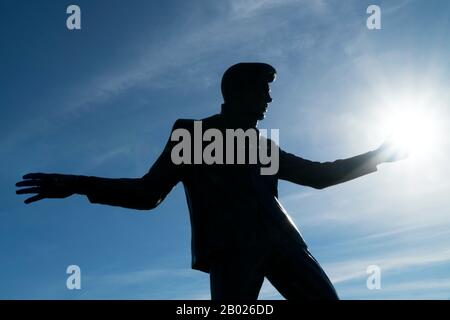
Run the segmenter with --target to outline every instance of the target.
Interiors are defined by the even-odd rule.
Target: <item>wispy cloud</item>
[[[158,278],[181,278],[186,278],[193,277],[193,272],[188,269],[147,269],[145,270],[140,270],[134,271],[104,274],[94,276],[92,275],[87,275],[83,277],[90,281],[96,281],[94,282],[110,285],[124,286],[136,284],[142,284],[147,283],[154,280]]]
[[[241,19],[253,17],[257,15],[263,14],[268,11],[272,11],[277,8],[284,7],[296,8],[300,7],[305,10],[311,11],[316,14],[323,13],[326,9],[326,0],[233,0],[230,1],[231,5],[231,12],[230,12],[234,19]]]
[[[422,244],[412,244],[408,249],[400,240],[398,245],[393,247],[386,244],[393,237],[401,233],[414,233],[419,237],[422,233],[417,231],[422,227],[417,227],[370,235],[365,237],[356,238],[351,241],[327,245],[327,253],[321,252],[321,256],[326,256],[328,260],[335,260],[323,263],[322,266],[334,284],[340,286],[345,284],[340,294],[344,296],[361,295],[369,293],[364,284],[368,276],[366,271],[368,266],[373,265],[379,266],[383,276],[410,272],[419,267],[431,270],[442,264],[450,262],[450,247],[446,245],[447,241],[441,241],[445,245],[436,246],[430,246],[428,241]],[[448,286],[432,279],[428,281],[419,281],[398,285],[394,282],[383,282],[387,288],[393,292],[409,288],[419,290],[444,288]],[[266,299],[280,298],[279,292],[266,281],[261,292],[261,298]],[[353,289],[345,285],[359,279],[361,284]],[[376,241],[379,248],[375,250],[368,240]],[[346,248],[353,252],[349,255]],[[383,287],[383,294],[388,293]],[[336,253],[333,256],[330,252]],[[358,295],[354,291],[358,291]]]
[[[98,274],[87,274],[83,275],[83,282],[89,285],[89,290],[85,291],[89,297],[98,298],[109,298],[111,293],[118,298],[135,299],[181,299],[204,300],[210,299],[210,295],[208,286],[209,282],[206,274],[186,268],[150,268],[132,271],[128,271],[110,272]],[[154,287],[160,288],[159,292],[155,292]]]
[[[446,278],[438,278],[434,279],[429,279],[421,281],[400,281],[382,282],[380,290],[368,290],[363,280],[360,285],[349,286],[345,287],[344,296],[348,299],[415,299],[413,300],[421,299],[434,299],[438,300],[445,299],[450,299],[449,290],[450,292],[450,279]]]
[[[3,148],[16,145],[31,137],[41,136],[46,132],[62,126],[67,122],[106,105],[108,101],[124,94],[130,89],[138,87],[183,86],[187,83],[191,86],[218,84],[217,79],[230,63],[224,60],[224,54],[233,52],[232,64],[240,57],[249,56],[257,57],[263,55],[270,56],[270,52],[278,54],[282,47],[291,46],[297,42],[302,45],[296,49],[306,49],[314,43],[307,31],[303,32],[305,37],[299,37],[298,30],[280,38],[278,34],[286,34],[284,27],[289,20],[296,19],[298,15],[306,16],[310,13],[315,14],[322,1],[234,1],[229,5],[218,5],[217,12],[220,16],[214,19],[205,19],[203,10],[197,10],[198,18],[203,23],[191,23],[185,28],[157,43],[143,44],[139,54],[127,60],[119,61],[99,73],[91,75],[87,80],[59,95],[54,100],[58,107],[46,110],[40,117],[31,119],[24,118],[15,130],[4,136],[1,141]],[[276,8],[288,8],[294,5],[302,8],[299,12],[288,12],[282,21],[275,15],[265,16],[265,10]],[[236,17],[241,13],[252,16],[252,20],[241,19],[236,21]],[[295,34],[298,41],[284,41],[285,38]],[[275,42],[269,44],[264,41],[270,36]],[[261,25],[271,25],[262,32]],[[214,69],[218,73],[210,74]],[[191,17],[192,22],[197,20]]]
[[[407,252],[400,250],[397,252],[391,252],[387,255],[380,255],[368,258],[357,258],[348,261],[329,263],[324,264],[324,268],[329,272],[331,280],[335,283],[343,282],[367,276],[366,270],[369,265],[377,265],[381,268],[382,272],[400,271],[419,266],[426,266],[430,267],[438,263],[446,262],[450,262],[450,250],[447,245],[429,253],[429,248],[420,250],[410,250]]]

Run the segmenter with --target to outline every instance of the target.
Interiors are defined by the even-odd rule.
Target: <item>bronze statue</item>
[[[389,142],[385,142],[377,149],[351,158],[322,163],[310,161],[279,149],[279,171],[273,175],[260,175],[261,164],[175,164],[170,156],[175,142],[169,139],[162,153],[147,173],[141,178],[126,178],[118,179],[58,174],[30,173],[23,176],[23,181],[17,183],[17,194],[35,194],[24,201],[29,203],[48,198],[65,198],[75,194],[86,195],[90,202],[144,210],[152,209],[158,206],[178,182],[183,183],[189,208],[192,232],[192,268],[210,273],[212,299],[257,299],[265,276],[286,299],[338,299],[335,289],[325,273],[309,251],[300,233],[279,201],[277,188],[278,178],[298,184],[320,189],[354,179],[377,170],[378,163],[401,160],[405,155],[394,152]],[[263,120],[271,99],[269,85],[275,78],[276,71],[272,66],[262,63],[239,63],[230,67],[224,74],[221,86],[224,102],[220,113],[201,120],[204,131],[213,128],[222,131],[231,128],[256,129],[258,121]],[[179,119],[174,124],[172,131],[182,128],[193,134],[194,119]]]

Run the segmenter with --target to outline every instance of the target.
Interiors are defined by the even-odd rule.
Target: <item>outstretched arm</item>
[[[24,201],[27,204],[44,199],[51,198],[65,198],[75,194],[86,195],[92,203],[100,203],[138,209],[149,209],[155,207],[160,201],[157,196],[157,192],[150,192],[152,191],[144,179],[115,179],[85,176],[60,174],[30,173],[23,176],[23,181],[17,182],[16,187],[24,187],[16,191],[17,194],[35,194]]]
[[[86,195],[91,203],[97,203],[136,209],[151,209],[156,207],[166,196],[179,180],[157,162],[146,175],[141,178],[126,178],[116,179],[74,175],[37,173],[32,173],[22,176],[24,180],[17,183],[16,186],[21,188],[16,191],[17,194],[35,194],[24,201],[27,204],[47,198],[65,198],[75,194]]]
[[[351,180],[370,173],[377,171],[377,165],[386,162],[391,162],[400,160],[406,158],[407,154],[398,150],[387,140],[378,149],[350,158],[337,160],[333,162],[318,162],[307,160],[289,153],[280,150],[280,165],[278,178],[302,185],[309,186],[317,189],[321,189]]]
[[[91,203],[105,204],[136,209],[150,209],[154,208],[160,204],[171,190],[181,179],[180,167],[173,164],[170,158],[170,149],[168,144],[161,155],[153,165],[147,174],[138,179],[129,179],[125,178],[119,179],[112,179],[92,177],[84,177],[81,179],[82,183],[82,188]]]
[[[181,180],[180,167],[172,163],[170,156],[171,148],[170,139],[164,150],[147,174],[140,178],[124,178],[116,179],[74,175],[37,173],[31,173],[23,176],[23,181],[18,182],[15,186],[22,187],[15,192],[18,194],[34,194],[24,201],[26,204],[48,198],[65,198],[75,194],[86,195],[91,203],[96,203],[123,207],[135,209],[150,209],[154,208],[161,203],[174,186]]]

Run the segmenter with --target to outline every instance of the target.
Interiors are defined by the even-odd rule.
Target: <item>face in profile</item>
[[[273,101],[270,95],[270,90],[269,83],[265,83],[248,90],[242,94],[240,103],[242,112],[242,116],[254,120],[262,120],[265,118],[265,114],[268,109],[268,105]]]
[[[276,70],[270,65],[265,63],[249,62],[241,62],[229,67],[225,72],[222,78],[221,89],[225,104],[233,117],[239,118],[244,121],[253,123],[256,121],[264,119],[268,106],[272,101],[269,84],[275,80],[276,76]]]

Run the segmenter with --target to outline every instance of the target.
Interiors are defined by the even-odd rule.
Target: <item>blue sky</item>
[[[343,299],[450,299],[450,166],[444,157],[450,150],[448,131],[450,121],[449,70],[449,23],[450,3],[444,0],[350,1],[305,0],[159,1],[5,1],[0,2],[0,147],[2,151],[0,195],[0,298],[49,299],[209,299],[209,275],[190,269],[190,225],[183,187],[180,183],[157,209],[147,212],[91,204],[81,195],[60,201],[48,200],[26,206],[14,192],[14,184],[26,172],[52,172],[114,177],[140,177],[147,171],[162,149],[176,118],[201,118],[220,111],[220,78],[229,65],[242,61],[269,62],[279,71],[272,88],[273,103],[261,128],[280,128],[280,144],[283,149],[309,159],[325,161],[348,157],[376,148],[388,134],[382,124],[397,107],[406,112],[419,100],[434,120],[433,125],[441,134],[428,143],[434,146],[427,154],[397,163],[380,165],[378,172],[348,183],[320,191],[280,181],[280,198]],[[66,7],[74,2],[82,8],[82,31],[69,31],[66,27]],[[67,290],[65,269],[72,264],[80,265],[82,275],[82,290]],[[368,4],[379,4],[382,15],[382,30],[366,29]],[[374,264],[381,267],[381,290],[368,290],[366,268]],[[260,298],[277,299],[281,296],[265,281]]]

